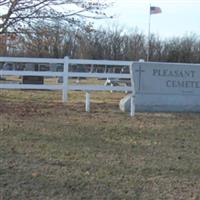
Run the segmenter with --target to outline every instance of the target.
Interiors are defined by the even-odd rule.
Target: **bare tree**
[[[77,17],[87,17],[83,12],[92,12],[96,15],[97,14],[100,18],[107,17],[105,13],[101,9],[106,8],[107,4],[97,2],[95,3],[91,3],[85,0],[0,0],[0,10],[2,14],[0,14],[0,33],[6,33],[10,31],[17,32],[22,28],[27,27],[26,25],[38,19],[48,20],[55,19],[64,20],[69,22],[74,23],[78,21]],[[76,10],[70,11],[66,5],[70,4],[75,4],[78,6]],[[57,6],[66,6],[64,11]],[[87,16],[90,17],[96,17],[94,16]],[[73,16],[77,16],[76,18]]]
[[[20,42],[22,47],[21,50],[21,55],[26,56],[52,57],[63,57],[66,55],[73,57],[75,47],[74,46],[76,34],[75,32],[75,28],[71,26],[67,25],[66,26],[61,23],[59,23],[59,19],[51,23],[49,23],[40,21],[38,24],[34,25],[31,29],[23,34],[20,34]]]

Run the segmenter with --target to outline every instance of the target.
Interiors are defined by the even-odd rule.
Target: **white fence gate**
[[[5,83],[0,83],[0,89],[28,89],[51,90],[62,90],[63,96],[62,98],[63,102],[67,102],[68,96],[68,91],[73,91],[77,90],[86,91],[86,111],[89,112],[90,108],[89,109],[90,100],[89,91],[127,91],[132,93],[131,104],[131,110],[130,115],[134,117],[135,109],[134,99],[135,97],[135,90],[133,76],[132,77],[133,69],[133,62],[125,61],[120,61],[98,60],[72,59],[65,57],[64,59],[44,58],[36,58],[14,57],[0,57],[0,62],[17,63],[36,63],[43,64],[41,63],[48,64],[64,64],[63,72],[41,71],[25,71],[11,70],[13,71],[7,70],[0,70],[0,76],[31,76],[54,77],[62,77],[64,83],[60,85],[27,84]],[[131,86],[125,86],[91,85],[69,85],[68,80],[70,77],[99,78],[108,78],[127,79],[131,79]],[[69,72],[69,64],[74,65],[91,65],[114,66],[128,66],[130,70],[130,73],[123,74],[117,73],[109,73],[73,72]]]

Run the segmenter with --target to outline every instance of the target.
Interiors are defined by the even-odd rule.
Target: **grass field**
[[[200,114],[158,113],[136,113],[135,117],[131,118],[126,114],[119,111],[118,104],[121,97],[126,94],[120,93],[92,93],[91,113],[84,113],[84,94],[74,92],[69,95],[70,102],[66,105],[60,104],[61,92],[10,91],[2,90],[0,94],[0,200],[6,200],[45,199],[66,200],[93,199],[101,200],[106,199],[123,200],[155,200],[159,199],[180,200],[200,200]]]

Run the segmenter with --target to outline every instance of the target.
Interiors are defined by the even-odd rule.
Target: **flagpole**
[[[148,38],[147,51],[147,63],[149,61],[150,49],[150,41],[151,27],[151,5],[150,3],[149,12],[149,17],[148,30]]]

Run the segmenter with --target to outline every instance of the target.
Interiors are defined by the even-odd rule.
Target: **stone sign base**
[[[135,100],[135,108],[136,112],[200,112],[200,109],[199,96],[181,95],[175,95],[171,96],[163,95],[155,95],[137,94]],[[119,104],[120,110],[124,112],[130,112],[130,103],[131,95],[127,95],[122,99],[121,100]]]

